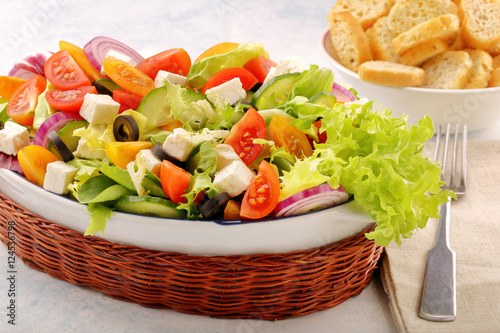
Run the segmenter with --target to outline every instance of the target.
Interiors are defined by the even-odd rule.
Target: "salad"
[[[365,236],[386,247],[393,239],[398,245],[416,229],[425,227],[429,217],[438,217],[438,206],[454,196],[453,192],[441,189],[441,165],[422,156],[423,145],[434,134],[433,121],[428,117],[421,118],[417,125],[409,125],[405,116],[394,118],[388,109],[374,109],[374,102],[358,97],[354,89],[335,82],[333,70],[306,64],[300,57],[288,57],[275,62],[261,43],[220,43],[208,49],[193,61],[183,48],[170,49],[145,59],[129,46],[108,37],[96,37],[82,48],[62,40],[58,51],[37,53],[17,62],[11,72],[0,80],[0,166],[17,172],[48,191],[71,198],[87,206],[91,220],[85,235],[105,231],[107,219],[116,211],[170,218],[251,221],[302,213],[327,207],[354,199],[376,221],[376,229]]]

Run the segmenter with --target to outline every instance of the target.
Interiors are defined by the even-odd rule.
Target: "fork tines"
[[[441,153],[441,144],[440,144],[442,133],[441,125],[438,127],[434,160],[441,161],[442,167],[443,169],[442,180],[447,183],[444,188],[454,190],[458,197],[465,193],[466,179],[466,166],[467,144],[467,124],[463,125],[462,133],[460,135],[460,123],[455,124],[455,129],[451,128],[451,124],[449,122],[446,126],[445,140],[443,148]],[[450,138],[453,132],[454,141],[452,154],[448,153]],[[461,137],[462,143],[459,148],[458,143]],[[451,161],[451,168],[448,167],[449,158]],[[457,171],[457,165],[460,164],[460,167]]]

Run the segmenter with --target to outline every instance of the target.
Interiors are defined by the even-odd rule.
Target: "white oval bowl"
[[[425,115],[432,117],[436,131],[439,125],[445,125],[449,123],[462,123],[467,125],[469,131],[475,131],[489,127],[500,120],[500,113],[498,109],[500,102],[500,87],[477,89],[435,89],[412,87],[395,87],[379,85],[363,81],[359,78],[358,74],[341,65],[337,60],[331,42],[330,31],[326,31],[321,41],[321,50],[334,68],[335,74],[339,74],[344,82],[350,84],[358,92],[358,96],[367,98],[375,101],[374,106],[382,105],[393,111],[393,115],[397,117],[406,114],[410,123],[416,125],[421,118]]]
[[[181,219],[171,219],[145,216],[116,212],[108,220],[104,235],[95,235],[111,242],[160,251],[174,252],[195,255],[241,255],[267,253],[283,253],[320,247],[355,235],[375,223],[359,206],[354,200],[344,204],[323,210],[290,217],[243,223],[220,224],[215,221],[197,221]],[[0,191],[16,203],[47,220],[83,233],[90,222],[86,207],[65,197],[51,193],[32,183],[13,171],[0,168]]]

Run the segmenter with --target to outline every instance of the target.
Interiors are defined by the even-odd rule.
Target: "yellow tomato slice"
[[[5,99],[10,99],[18,88],[24,83],[28,80],[23,79],[5,76],[0,76],[0,97],[7,98]]]
[[[224,42],[215,45],[203,52],[194,62],[195,63],[203,59],[216,55],[227,53],[237,48],[240,45],[237,43],[228,42]]]
[[[111,162],[122,169],[126,169],[127,164],[135,160],[136,156],[140,150],[152,148],[152,143],[148,141],[131,141],[127,142],[109,142],[105,144],[106,153]]]
[[[104,60],[103,67],[107,75],[119,86],[128,91],[144,97],[153,89],[155,88],[154,81],[148,76],[134,67],[124,62],[112,57],[108,57]]]
[[[35,184],[43,187],[47,166],[48,163],[54,162],[59,160],[55,155],[48,150],[43,147],[36,145],[30,145],[21,149],[17,154],[19,163],[23,172],[28,180]]]
[[[312,148],[306,135],[300,130],[291,124],[291,120],[275,114],[272,118],[269,124],[268,131],[268,140],[274,141],[277,147],[283,147],[289,153],[300,159],[312,155]]]

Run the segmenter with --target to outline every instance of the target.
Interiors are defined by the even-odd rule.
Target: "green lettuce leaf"
[[[91,221],[86,230],[84,234],[85,236],[89,235],[92,236],[101,230],[101,234],[103,234],[107,224],[107,221],[111,216],[113,212],[113,209],[101,203],[92,203],[87,206],[88,213],[91,218]]]
[[[93,203],[113,201],[116,200],[122,196],[136,194],[121,185],[120,185],[110,178],[104,175],[96,175],[98,176],[91,177],[80,186],[77,197],[80,203]]]
[[[189,219],[201,219],[202,217],[197,208],[194,202],[200,192],[204,191],[204,195],[206,195],[209,199],[219,193],[214,187],[210,175],[210,168],[201,173],[195,171],[194,175],[192,175],[190,181],[189,186],[184,196],[186,199],[186,203],[180,204],[177,207],[178,210],[182,210],[186,211],[186,217]]]
[[[263,44],[257,43],[241,43],[237,48],[224,54],[211,56],[194,63],[191,67],[187,76],[189,85],[196,89],[203,87],[207,80],[216,73],[223,69],[231,67],[243,67],[243,65],[251,59],[261,55],[269,59],[269,55]]]
[[[438,206],[448,200],[448,196],[454,197],[454,192],[441,190],[442,183],[441,178],[442,169],[438,163],[422,155],[423,144],[433,136],[434,129],[432,120],[426,116],[421,119],[417,126],[412,125],[408,126],[407,117],[392,118],[392,112],[387,109],[373,111],[373,101],[360,106],[348,107],[338,104],[323,115],[322,128],[326,130],[328,138],[325,144],[317,145],[313,156],[295,164],[290,173],[283,177],[284,186],[294,185],[294,172],[301,175],[295,177],[305,177],[308,172],[316,171],[328,177],[328,183],[333,187],[341,183],[377,224],[376,229],[365,236],[379,244],[386,247],[392,240],[401,245],[402,238],[409,238],[414,230],[425,226],[429,218],[438,216]],[[295,167],[302,170],[295,171]]]

